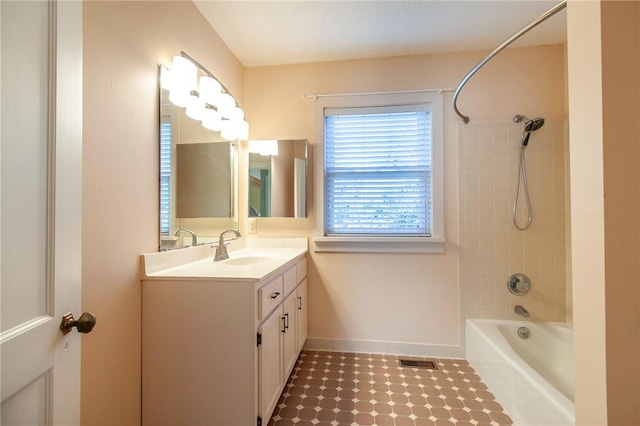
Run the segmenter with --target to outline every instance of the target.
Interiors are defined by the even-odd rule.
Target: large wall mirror
[[[259,141],[249,141],[248,213],[249,217],[293,217],[302,218],[307,217],[308,153],[308,140],[261,140]]]
[[[238,145],[236,140],[204,126],[201,119],[194,119],[187,108],[175,104],[170,98],[170,92],[162,81],[161,71],[160,87],[160,250],[179,248],[193,243],[194,239],[189,231],[193,232],[199,237],[215,237],[225,230],[234,227],[237,222],[237,179]],[[198,69],[198,76],[207,75],[204,71]]]

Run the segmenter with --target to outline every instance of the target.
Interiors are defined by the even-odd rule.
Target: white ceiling
[[[471,1],[429,0],[404,1],[400,0],[357,1],[337,0],[261,0],[192,0],[243,65],[249,67],[352,59],[493,49],[518,30],[555,5],[560,1],[532,0]],[[566,39],[566,12],[562,11],[522,37],[514,46],[526,46],[564,43]]]

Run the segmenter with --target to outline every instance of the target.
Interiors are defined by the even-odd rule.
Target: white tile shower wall
[[[461,246],[460,278],[463,317],[471,318],[517,319],[512,309],[519,303],[529,311],[533,320],[565,321],[567,289],[566,268],[566,238],[565,125],[561,122],[547,121],[544,127],[532,134],[526,152],[526,168],[533,218],[530,228],[524,231],[517,230],[512,221],[512,209],[517,187],[521,141],[523,126],[511,123],[461,124],[459,130],[460,199],[461,217],[460,224]],[[509,293],[506,286],[507,278],[514,273],[524,273],[532,280],[532,289],[526,296],[514,296]],[[526,222],[525,206],[526,202],[521,192],[518,211],[520,224]]]

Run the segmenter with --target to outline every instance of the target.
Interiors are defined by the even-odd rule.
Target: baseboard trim
[[[430,357],[463,359],[465,356],[463,346],[443,345],[432,345],[417,343],[383,341],[361,340],[332,339],[326,338],[308,338],[304,346],[306,350],[331,351],[369,353],[378,353],[417,356]]]

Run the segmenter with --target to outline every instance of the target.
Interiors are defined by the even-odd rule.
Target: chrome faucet
[[[197,244],[197,238],[196,233],[186,228],[179,228],[173,235],[177,237],[181,232],[185,232],[191,235],[192,239],[192,246],[196,246]]]
[[[229,258],[226,246],[224,242],[224,235],[230,232],[234,233],[237,239],[242,236],[237,230],[233,229],[229,229],[224,231],[220,234],[218,246],[215,253],[214,261],[219,261],[224,260]]]
[[[514,310],[515,313],[522,316],[526,318],[529,318],[530,316],[529,312],[521,305],[515,305]]]

